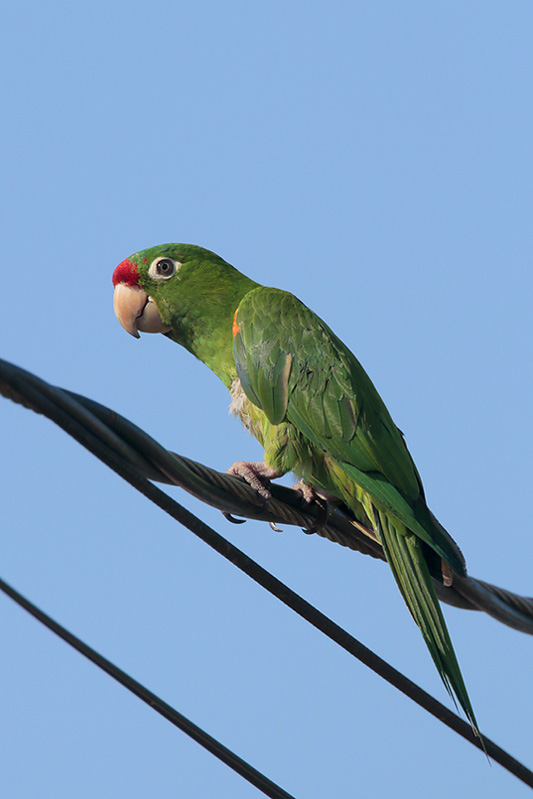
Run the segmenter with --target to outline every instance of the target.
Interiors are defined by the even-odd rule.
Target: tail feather
[[[402,595],[415,621],[419,627],[441,678],[451,697],[460,704],[475,733],[480,737],[478,726],[435,590],[425,558],[422,545],[416,536],[404,528],[397,530],[398,524],[393,522],[383,513],[376,510],[374,517],[377,523],[378,532],[386,557]]]

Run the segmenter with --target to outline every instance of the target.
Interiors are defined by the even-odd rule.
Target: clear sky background
[[[462,546],[472,575],[532,595],[532,272],[533,10],[530,2],[205,2],[27,2],[7,3],[2,20],[2,356],[54,383],[85,394],[123,413],[170,448],[224,470],[236,459],[260,459],[262,450],[227,413],[228,393],[205,367],[163,336],[128,337],[113,316],[111,274],[116,264],[137,249],[173,240],[209,247],[258,281],[291,290],[327,320],[363,362],[402,430],[421,472],[431,507]],[[319,634],[125,484],[49,421],[2,399],[0,576],[297,797],[526,797],[528,789]],[[258,792],[0,595],[0,782],[5,797],[256,797]],[[386,565],[288,527],[281,536],[258,522],[235,527],[176,488],[171,493],[357,637],[444,702],[448,698]],[[481,728],[516,757],[533,767],[532,639],[479,614],[447,608],[446,616]]]

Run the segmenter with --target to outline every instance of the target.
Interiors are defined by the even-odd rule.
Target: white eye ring
[[[182,264],[168,257],[163,256],[155,259],[151,264],[148,271],[148,276],[153,279],[158,280],[164,280],[172,278]]]

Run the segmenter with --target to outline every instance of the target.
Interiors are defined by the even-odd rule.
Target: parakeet
[[[380,542],[401,594],[420,630],[438,671],[451,697],[457,699],[476,733],[477,724],[431,577],[450,585],[454,574],[466,575],[465,559],[455,542],[427,508],[422,482],[404,439],[363,367],[333,331],[312,311],[289,292],[260,285],[211,252],[195,245],[167,244],[140,251],[121,262],[113,272],[115,314],[123,327],[136,338],[141,332],[161,332],[200,359],[221,379],[231,393],[231,409],[264,447],[264,463],[237,463],[233,468],[267,497],[266,481],[292,471],[310,491],[337,498],[357,522],[363,523]]]

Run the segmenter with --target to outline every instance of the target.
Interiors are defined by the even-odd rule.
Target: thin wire
[[[67,411],[66,393],[45,384],[47,389],[44,393],[37,388],[35,382],[45,383],[36,378],[32,381],[25,380],[22,372],[15,367],[15,371],[11,373],[9,383],[16,393],[12,398],[44,414],[61,427],[135,488],[236,566],[307,621],[411,699],[479,749],[484,749],[489,756],[526,784],[533,788],[533,772],[490,739],[483,735],[484,748],[467,723],[428,693],[369,649],[224,538],[140,474],[137,469],[118,455],[107,443],[85,427],[78,419],[85,418],[82,412],[88,413],[78,405],[74,416]],[[63,396],[59,404],[52,401],[57,391]]]
[[[78,638],[32,603],[7,583],[0,578],[0,589],[13,600],[49,629],[140,699],[206,749],[265,794],[273,799],[294,799],[294,797],[268,778],[188,719],[155,694]]]

